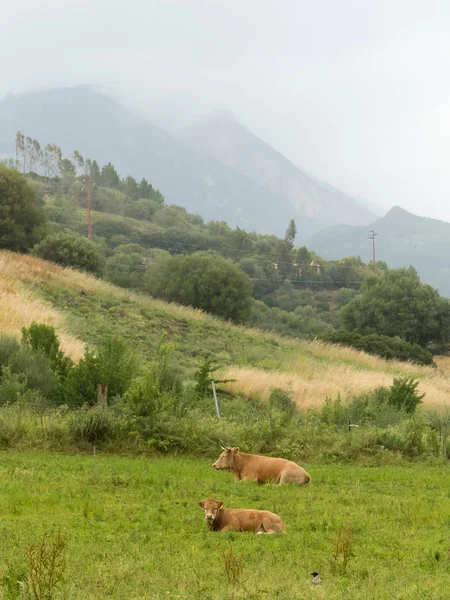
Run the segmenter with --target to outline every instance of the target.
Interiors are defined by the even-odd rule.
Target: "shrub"
[[[156,262],[147,272],[148,281],[147,286],[150,293],[157,297],[202,309],[223,318],[238,322],[244,321],[248,318],[252,301],[250,280],[246,274],[230,260],[203,252],[196,252],[190,255],[177,255]]]
[[[27,389],[38,391],[43,396],[50,399],[54,399],[58,389],[58,376],[53,371],[49,359],[41,353],[35,352],[30,348],[18,345],[16,351],[10,353],[7,361],[0,366],[2,377],[4,376],[5,366],[9,368],[11,374],[20,374]]]
[[[124,394],[128,388],[137,371],[138,366],[136,358],[129,348],[125,340],[112,336],[104,336],[95,350],[86,349],[85,354],[76,367],[71,370],[63,387],[63,400],[72,406],[80,406],[86,403],[93,405],[96,401],[96,390],[98,384],[108,384],[108,396],[112,398]]]
[[[55,372],[64,377],[68,374],[73,365],[73,361],[64,355],[60,348],[59,341],[55,331],[54,327],[47,325],[33,322],[29,328],[22,328],[22,344],[29,347],[36,352],[42,352],[49,360],[52,367]]]
[[[56,263],[62,266],[74,268],[96,274],[101,274],[103,269],[103,258],[100,253],[96,244],[89,240],[79,235],[72,233],[60,233],[48,236],[38,245],[34,248],[33,253],[39,257]]]
[[[421,404],[425,394],[419,395],[417,389],[419,382],[412,377],[408,378],[403,378],[399,377],[394,379],[393,383],[389,391],[388,399],[388,403],[393,406],[398,410],[402,410],[408,413],[413,413],[419,404]]]
[[[319,335],[318,338],[324,341],[351,347],[387,359],[394,359],[402,361],[410,361],[417,364],[430,365],[434,365],[433,359],[431,353],[425,350],[417,344],[409,343],[399,338],[394,338],[383,335],[372,334],[364,335],[358,333],[343,331],[336,331]]]
[[[117,431],[117,422],[114,418],[107,410],[100,408],[93,408],[87,411],[75,413],[72,417],[69,426],[70,432],[75,442],[85,442],[93,444],[101,443],[114,438]]]

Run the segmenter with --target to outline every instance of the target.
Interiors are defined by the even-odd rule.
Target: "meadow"
[[[124,457],[98,454],[94,479],[93,456],[34,452],[4,451],[0,453],[0,525],[2,540],[0,547],[0,599],[32,598],[28,582],[29,569],[26,548],[33,544],[38,547],[43,535],[53,540],[59,531],[64,544],[64,582],[52,598],[95,600],[104,599],[251,599],[272,598],[291,600],[307,598],[386,599],[447,598],[450,569],[450,501],[448,466],[426,466],[418,464],[372,468],[347,465],[306,464],[314,480],[307,488],[235,482],[230,474],[212,470],[210,459]],[[207,532],[203,512],[195,503],[207,497],[223,500],[226,506],[264,508],[279,513],[286,522],[287,535],[268,535]],[[312,589],[310,572],[319,571],[324,584]],[[337,543],[340,528],[342,543]]]

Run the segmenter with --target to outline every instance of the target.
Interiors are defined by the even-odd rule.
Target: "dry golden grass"
[[[80,272],[70,268],[64,268],[57,265],[29,255],[18,254],[6,251],[0,251],[0,277],[15,281],[53,281],[64,287],[94,292],[100,292],[114,296],[118,298],[135,299],[151,305],[156,309],[162,309],[182,318],[189,318],[218,320],[200,310],[175,304],[171,304],[117,287],[92,275]]]
[[[8,254],[3,252],[0,255],[0,332],[20,338],[22,327],[28,327],[33,322],[43,323],[54,326],[58,333],[63,351],[77,362],[84,353],[84,345],[82,341],[71,335],[66,330],[63,317],[51,307],[24,288],[20,280],[20,273],[14,270],[12,262],[8,260]]]
[[[339,393],[343,399],[353,394],[368,392],[379,386],[390,386],[395,375],[414,376],[420,380],[419,391],[425,393],[424,406],[437,409],[450,405],[450,359],[446,361],[449,367],[447,372],[429,367],[419,367],[403,363],[395,363],[358,353],[367,360],[368,369],[354,363],[345,365],[340,362],[319,362],[308,356],[302,357],[286,372],[271,372],[260,369],[232,367],[223,371],[220,377],[237,380],[223,386],[230,392],[243,394],[247,397],[257,396],[265,400],[269,398],[272,389],[279,388],[290,390],[297,405],[303,408],[322,406],[326,397],[336,398]],[[330,358],[335,357],[342,360],[341,348],[323,344],[320,352],[330,351]],[[352,359],[354,351],[350,351]]]

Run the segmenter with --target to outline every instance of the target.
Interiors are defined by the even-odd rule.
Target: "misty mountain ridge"
[[[0,105],[0,155],[13,155],[16,130],[40,141],[41,145],[56,143],[62,148],[64,155],[70,157],[76,148],[85,157],[95,158],[100,165],[112,161],[122,176],[131,175],[138,179],[145,177],[164,194],[167,203],[184,206],[189,212],[198,213],[208,220],[225,220],[231,227],[239,226],[248,230],[283,235],[291,218],[296,218],[299,237],[303,238],[336,223],[363,224],[374,219],[373,213],[353,198],[305,174],[284,157],[239,124],[231,113],[218,111],[206,123],[221,123],[209,132],[215,139],[204,140],[207,130],[203,127],[203,142],[194,146],[192,133],[199,130],[199,125],[189,129],[191,136],[184,134],[180,140],[150,121],[121,106],[108,96],[87,86],[76,86],[7,96]],[[230,148],[231,156],[224,152],[222,148]],[[223,143],[226,139],[234,141],[231,145]]]
[[[366,227],[341,225],[332,227],[317,233],[309,238],[307,245],[326,259],[337,259],[346,256],[359,256],[366,262],[372,260],[372,245],[369,230],[373,230],[377,233],[376,240],[376,259],[386,262],[390,268],[406,267],[413,265],[417,270],[423,281],[438,289],[443,296],[450,297],[450,223],[435,219],[415,215],[398,206],[394,206],[387,214]]]
[[[300,169],[284,156],[244,127],[232,114],[226,111],[218,111],[184,130],[181,137],[189,146],[215,158],[222,163],[238,171],[258,184],[269,189],[275,194],[288,198],[290,204],[295,212],[293,216],[304,217],[311,220],[315,228],[321,229],[332,224],[343,223],[358,225],[366,224],[375,218],[375,214],[362,203],[327,183],[322,182],[319,178],[308,174]]]

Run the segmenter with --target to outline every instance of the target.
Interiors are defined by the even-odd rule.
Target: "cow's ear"
[[[239,447],[233,447],[231,450],[233,454],[237,454],[239,451]]]
[[[200,508],[204,508],[204,503],[202,500],[201,502],[197,502],[197,504]]]
[[[219,511],[220,510],[224,508],[224,503],[222,502],[219,507]]]

